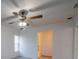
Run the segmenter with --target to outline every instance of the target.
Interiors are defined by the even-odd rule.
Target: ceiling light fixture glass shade
[[[19,26],[22,27],[26,26],[28,24],[25,22],[19,22]]]

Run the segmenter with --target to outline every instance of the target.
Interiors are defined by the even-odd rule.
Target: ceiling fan
[[[43,18],[43,15],[29,16],[30,17],[27,16],[29,12],[34,12],[42,10],[53,6],[57,6],[63,3],[68,2],[71,0],[65,1],[67,0],[60,0],[56,1],[51,1],[42,5],[38,6],[34,8],[28,9],[30,10],[24,9],[22,9],[17,12],[15,11],[16,12],[12,12],[13,16],[10,16],[4,19],[12,21],[10,20],[14,19],[13,20],[16,18],[18,19],[15,21],[9,22],[9,24],[13,24],[17,22],[22,22],[19,24],[23,24],[22,25],[26,23],[27,23],[27,26],[29,26],[29,23],[33,23],[31,21],[31,19]],[[9,0],[16,8],[20,8],[20,7],[16,1],[17,0]]]
[[[27,15],[29,12],[28,10],[25,9],[20,10],[19,12],[12,12],[13,13],[13,18],[19,18],[16,21],[10,22],[9,24],[12,24],[16,22],[21,22],[19,23],[20,24],[20,26],[23,26],[23,24],[25,24],[26,22],[27,26],[29,26],[29,23],[31,23],[31,21],[30,21],[32,19],[42,18],[43,17],[43,15],[30,16],[29,18]],[[9,17],[10,18],[10,17]],[[11,18],[12,18],[12,17]],[[22,24],[22,25],[21,24]],[[24,26],[25,26],[25,25]]]

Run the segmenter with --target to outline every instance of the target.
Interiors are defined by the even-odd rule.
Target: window
[[[17,52],[19,51],[19,36],[15,35],[14,38],[14,51]]]

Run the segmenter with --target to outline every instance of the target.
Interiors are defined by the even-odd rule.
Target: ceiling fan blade
[[[7,17],[1,20],[2,24],[4,22],[8,22],[13,20],[17,17],[15,16],[10,16],[8,17]]]
[[[78,3],[76,3],[73,8],[78,8]]]
[[[19,14],[17,12],[13,12],[13,13],[17,18]]]
[[[67,2],[69,0],[59,0],[53,1],[53,0],[49,2],[42,5],[36,7],[29,10],[31,12],[39,11],[45,9],[52,7],[54,7],[62,4]]]
[[[17,22],[15,22],[9,22],[9,24],[13,24]]]
[[[44,16],[42,15],[39,15],[35,16],[29,17],[29,19],[33,19],[42,18]]]
[[[19,8],[19,6],[16,1],[17,0],[9,0],[15,7]]]
[[[18,22],[20,21],[15,20],[13,21],[8,22],[8,24],[13,24]]]

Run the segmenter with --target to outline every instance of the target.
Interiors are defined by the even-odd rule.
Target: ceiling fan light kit
[[[26,26],[28,24],[25,22],[19,22],[19,26],[22,27]]]

